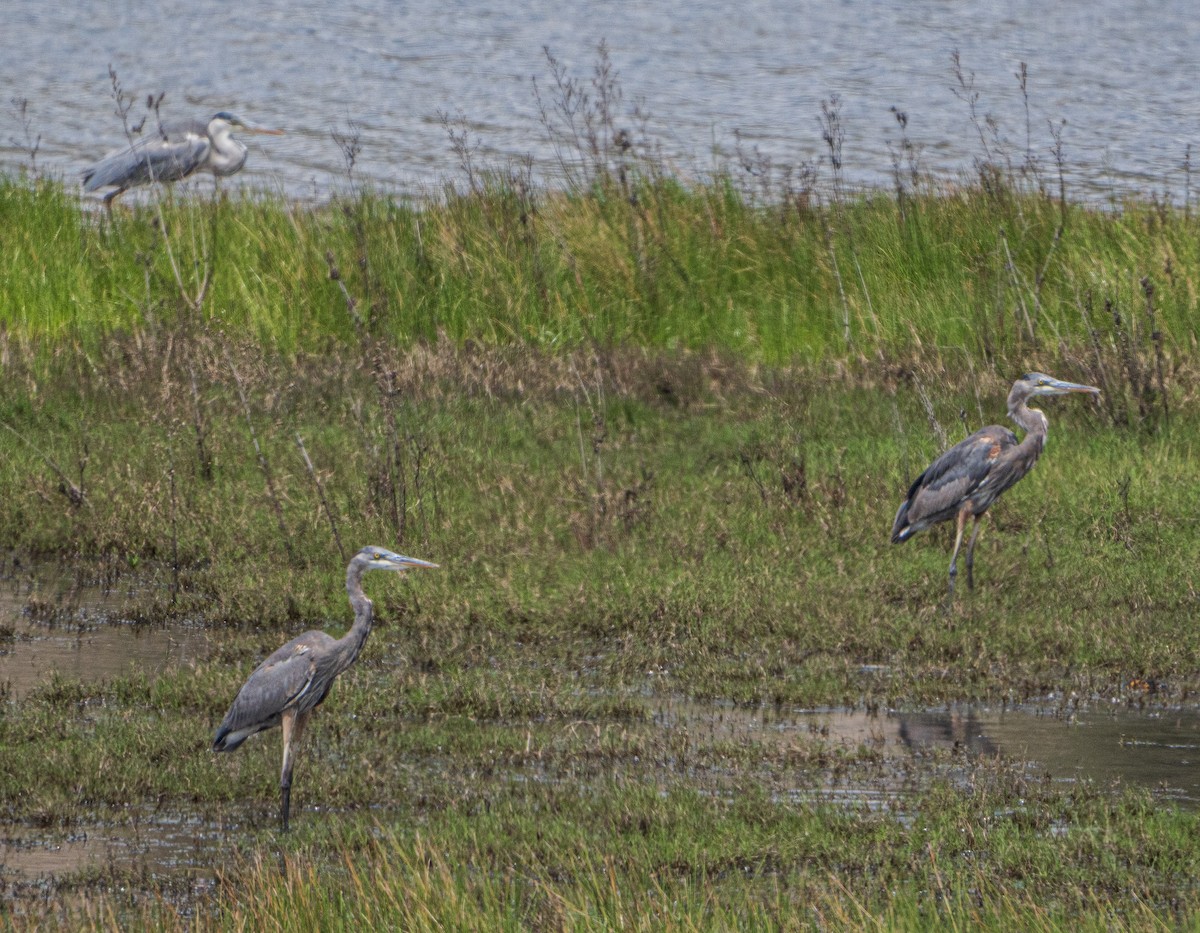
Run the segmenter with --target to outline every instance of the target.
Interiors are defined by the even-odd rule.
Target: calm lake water
[[[973,74],[978,126],[993,118],[1006,156],[1019,163],[1029,153],[1052,165],[1050,125],[1060,126],[1072,196],[1100,200],[1129,191],[1186,197],[1185,155],[1200,133],[1200,87],[1195,80],[1200,21],[1189,4],[1130,0],[971,2],[964,0],[868,0],[798,3],[775,0],[663,2],[608,0],[574,4],[478,0],[354,0],[342,3],[193,0],[32,4],[8,1],[0,34],[0,171],[13,173],[30,164],[23,127],[11,99],[26,100],[31,138],[40,136],[37,169],[67,179],[123,141],[107,75],[110,63],[143,114],[145,94],[164,92],[166,118],[201,116],[224,108],[287,131],[286,137],[252,137],[250,162],[236,183],[318,200],[346,185],[345,159],[331,132],[359,128],[356,176],[394,193],[419,195],[464,178],[441,115],[465,121],[477,166],[496,169],[529,157],[541,180],[555,180],[556,150],[540,119],[532,79],[554,101],[547,47],[574,78],[590,80],[601,40],[606,42],[624,94],[616,122],[655,148],[685,179],[736,163],[737,144],[779,164],[829,163],[821,122],[821,102],[840,97],[845,179],[852,184],[890,186],[893,158],[902,138],[892,107],[904,112],[923,167],[954,180],[986,152],[967,103],[953,92],[952,51]],[[1023,61],[1028,66],[1028,118],[1016,74]],[[634,107],[648,115],[643,135]]]

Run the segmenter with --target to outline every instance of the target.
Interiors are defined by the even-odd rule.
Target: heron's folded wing
[[[1017,443],[1015,435],[1008,429],[995,424],[979,430],[938,457],[913,483],[897,517],[897,525],[903,520],[914,526],[920,523],[940,521],[957,510],[961,504],[984,485],[995,480],[993,473],[995,463],[1003,452]]]
[[[190,127],[165,134],[154,132],[133,145],[108,156],[85,171],[83,176],[84,190],[88,192],[111,186],[125,188],[154,181],[174,181],[187,176],[203,165],[211,145],[206,133],[196,131]]]
[[[221,732],[238,732],[252,727],[265,728],[276,723],[284,710],[303,696],[312,684],[316,666],[310,644],[301,642],[293,642],[276,651],[253,672],[241,689],[223,720]]]

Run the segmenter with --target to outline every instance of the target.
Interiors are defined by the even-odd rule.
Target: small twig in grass
[[[466,179],[469,191],[475,194],[482,193],[483,184],[476,166],[475,157],[478,150],[478,144],[472,144],[467,118],[461,112],[453,120],[447,112],[439,110],[438,116],[448,136],[451,148]]]
[[[327,250],[325,256],[329,272],[329,278],[338,284],[346,304],[347,309],[355,328],[356,333],[362,343],[366,341],[366,331],[364,322],[357,309],[357,300],[350,293],[343,279],[332,250]]]
[[[269,501],[276,516],[285,549],[290,561],[295,559],[281,504],[277,494],[273,477],[268,461],[260,445],[254,427],[250,409],[241,379],[231,358],[226,352],[226,362],[233,376],[243,408],[245,418],[260,468],[265,478]]]
[[[347,561],[346,554],[340,535],[336,518],[326,496],[323,483],[314,467],[306,449],[301,434],[297,432],[295,438],[310,476],[315,484],[320,502],[326,513],[336,545],[343,563]]]
[[[833,185],[835,197],[840,203],[843,191],[842,178],[843,157],[842,153],[845,139],[845,129],[841,119],[841,101],[839,95],[834,94],[827,100],[822,100],[820,124],[823,139],[829,151],[830,162],[833,174]]]
[[[739,460],[746,474],[757,488],[762,504],[765,506],[769,504],[768,492],[765,486],[756,473],[752,456],[748,451],[744,450],[738,454]]]
[[[1158,385],[1158,393],[1161,399],[1164,422],[1169,420],[1168,400],[1165,385],[1165,363],[1163,347],[1163,335],[1161,330],[1157,325],[1156,314],[1154,304],[1154,286],[1149,277],[1143,277],[1140,282],[1145,299],[1146,313],[1150,331],[1150,339],[1154,348],[1155,358],[1155,372]]]
[[[993,156],[984,129],[988,121],[986,115],[982,120],[977,109],[981,93],[975,88],[975,74],[963,68],[959,51],[956,49],[951,52],[951,64],[955,82],[950,89],[955,97],[967,104],[971,121],[980,139],[984,155],[985,164],[992,164]]]
[[[353,173],[358,157],[362,150],[361,133],[361,127],[352,120],[347,120],[347,130],[344,134],[336,128],[331,129],[331,137],[342,153],[348,181],[353,190],[355,182]]]
[[[1184,200],[1183,207],[1185,220],[1190,218],[1190,201],[1191,179],[1191,148],[1190,143],[1185,146],[1183,165],[1185,179],[1184,186]]]
[[[939,449],[944,450],[949,446],[946,431],[937,418],[933,404],[920,380],[914,374],[913,379],[919,398],[924,409],[931,427],[939,441]]]
[[[1017,70],[1014,74],[1021,92],[1023,102],[1025,119],[1026,139],[1024,169],[1029,172],[1036,172],[1037,159],[1033,151],[1031,136],[1031,118],[1028,85],[1028,68],[1026,62],[1021,61]]]
[[[1105,310],[1114,322],[1114,342],[1124,369],[1127,382],[1138,403],[1139,418],[1144,417],[1145,413],[1143,390],[1144,382],[1133,333],[1136,327],[1136,319],[1132,322],[1132,326],[1126,327],[1118,304],[1111,299],[1105,299]]]
[[[847,348],[851,347],[850,311],[843,281],[840,271],[832,229],[828,219],[823,217],[823,229],[825,236],[826,245],[829,255],[843,311],[843,338]]]
[[[212,459],[206,445],[206,430],[203,418],[203,411],[197,385],[195,373],[193,367],[189,364],[188,368],[193,406],[193,424],[201,477],[207,481],[211,481],[213,477]]]
[[[391,518],[397,542],[405,541],[408,510],[408,491],[403,443],[396,414],[394,398],[398,393],[395,384],[395,372],[387,369],[376,359],[376,376],[389,444],[390,453],[387,459]]]
[[[173,447],[168,443],[168,457],[169,469],[168,473],[170,498],[169,509],[169,521],[171,530],[172,546],[172,581],[170,602],[174,607],[179,589],[179,564],[177,506],[177,493],[176,474]]]
[[[31,174],[37,176],[37,156],[40,149],[41,135],[34,137],[31,131],[32,118],[28,114],[28,99],[23,97],[12,97],[10,101],[13,116],[20,124],[23,131],[24,141],[13,138],[9,140],[14,147],[23,149],[29,154]]]
[[[1067,122],[1063,120],[1057,125],[1049,123],[1049,130],[1054,143],[1052,150],[1054,156],[1059,185],[1060,226],[1065,227],[1067,219],[1067,201],[1065,191],[1065,159],[1062,138],[1063,132]]]
[[[1113,393],[1110,389],[1110,381],[1104,360],[1104,355],[1101,345],[1099,334],[1091,316],[1093,298],[1089,290],[1082,300],[1077,299],[1080,315],[1086,326],[1093,352],[1099,384],[1102,389],[1100,397],[1101,403],[1106,410],[1110,420],[1114,424],[1118,423]]]
[[[1036,334],[1034,325],[1027,308],[1022,294],[1022,290],[1024,286],[1014,262],[1008,244],[1007,236],[1005,231],[1002,227],[999,231],[1000,239],[1004,249],[1005,259],[1005,268],[1009,275],[1025,322],[1030,341],[1036,344]]]
[[[37,453],[58,477],[60,481],[59,489],[76,508],[85,502],[85,494],[82,487],[83,477],[83,471],[87,462],[87,451],[85,443],[84,453],[80,461],[80,485],[76,485],[53,459],[13,427],[5,422],[0,421],[0,424]]]

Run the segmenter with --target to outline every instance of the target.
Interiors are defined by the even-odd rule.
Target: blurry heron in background
[[[898,543],[935,524],[954,518],[958,526],[949,570],[949,595],[953,597],[957,572],[957,560],[968,517],[974,521],[967,549],[966,562],[968,588],[973,588],[973,554],[982,516],[995,500],[1031,470],[1042,452],[1048,432],[1048,422],[1043,412],[1027,406],[1029,398],[1077,393],[1099,394],[1099,388],[1060,380],[1035,371],[1024,376],[1014,383],[1008,396],[1008,416],[1027,433],[1019,443],[1013,432],[999,424],[984,427],[942,454],[914,481],[896,515],[891,535],[891,543]]]
[[[437,564],[400,555],[380,547],[365,547],[348,564],[346,586],[355,620],[349,632],[338,640],[319,630],[306,632],[276,650],[252,673],[239,692],[216,733],[213,745],[214,751],[233,751],[252,735],[278,725],[282,725],[283,751],[281,778],[281,821],[284,832],[289,826],[290,792],[296,749],[311,713],[327,696],[335,678],[353,664],[363,647],[372,626],[373,605],[363,592],[361,580],[364,571],[375,570],[402,572],[415,568],[437,568]]]
[[[113,199],[130,188],[155,182],[175,182],[202,170],[217,176],[229,176],[241,170],[247,159],[247,147],[232,135],[235,130],[250,133],[281,135],[281,130],[263,128],[222,110],[206,121],[198,120],[156,127],[127,147],[108,156],[93,165],[83,173],[83,191],[92,192],[104,188],[114,188],[103,197],[107,207]]]

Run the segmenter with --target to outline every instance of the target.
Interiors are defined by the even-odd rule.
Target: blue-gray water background
[[[1098,201],[1133,192],[1185,197],[1187,146],[1198,138],[1200,21],[1190,4],[1142,0],[970,2],[966,0],[867,0],[811,3],[774,0],[659,2],[643,0],[501,3],[490,0],[290,0],[29,3],[4,0],[0,45],[0,172],[14,174],[32,165],[14,100],[26,100],[31,137],[40,137],[37,171],[74,182],[85,164],[116,148],[124,137],[111,97],[110,63],[142,114],[144,96],[164,92],[166,118],[194,117],[225,109],[287,131],[286,137],[252,137],[250,163],[236,183],[319,201],[346,184],[345,160],[331,133],[357,127],[362,147],[354,171],[358,179],[399,194],[422,194],[464,178],[441,115],[466,122],[477,166],[496,169],[530,157],[540,179],[553,181],[556,160],[534,98],[532,78],[548,93],[553,85],[544,47],[579,79],[590,79],[601,39],[606,42],[624,95],[617,123],[636,129],[631,110],[639,104],[648,116],[649,136],[675,174],[687,180],[736,164],[736,142],[777,164],[817,163],[829,178],[828,150],[822,138],[821,103],[838,94],[844,128],[844,174],[848,184],[891,187],[892,154],[901,142],[893,107],[908,114],[908,137],[920,147],[920,166],[951,181],[967,176],[985,152],[967,102],[953,93],[952,51],[974,75],[978,124],[993,119],[1009,156],[1019,162],[1030,152],[1053,174],[1051,125],[1060,126],[1071,197]],[[1028,69],[1029,121],[1016,73],[1024,61]]]

